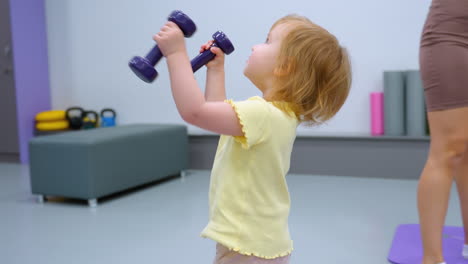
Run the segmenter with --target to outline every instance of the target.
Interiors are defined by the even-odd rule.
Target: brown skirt
[[[420,46],[420,66],[421,76],[424,88],[427,110],[428,112],[468,106],[468,0],[433,0],[430,9],[422,34]]]

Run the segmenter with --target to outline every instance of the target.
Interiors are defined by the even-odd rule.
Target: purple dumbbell
[[[219,47],[224,53],[228,55],[232,53],[235,49],[232,43],[226,35],[221,31],[217,31],[212,35],[214,42],[211,46],[212,47]],[[193,59],[191,60],[191,64],[193,71],[194,72],[195,72],[204,65],[206,64],[216,56],[215,54],[210,51],[210,49],[208,49],[201,53]]]
[[[158,74],[154,67],[159,61],[163,56],[158,46],[156,44],[144,58],[142,57],[136,56],[131,59],[129,63],[129,66],[132,70],[139,78],[148,83],[152,82],[156,78]],[[181,11],[175,10],[168,16],[168,20],[173,22],[178,25],[186,37],[191,37],[196,30],[196,26],[194,22],[185,14]]]

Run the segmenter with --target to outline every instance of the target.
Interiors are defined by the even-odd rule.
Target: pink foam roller
[[[371,114],[371,134],[374,136],[379,135],[383,135],[384,133],[384,96],[383,92],[373,92],[370,94]]]

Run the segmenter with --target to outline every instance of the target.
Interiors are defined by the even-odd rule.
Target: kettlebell
[[[106,108],[101,111],[101,127],[112,127],[116,125],[116,113],[113,109],[109,108]],[[106,113],[110,113],[112,115],[110,116],[105,116]]]
[[[84,117],[83,120],[83,129],[87,129],[96,128],[98,125],[99,118],[98,114],[94,111],[90,110],[91,111],[85,111]]]
[[[81,107],[71,107],[66,110],[66,118],[68,121],[70,125],[70,128],[74,130],[78,130],[82,128],[83,124],[83,120],[85,112]]]

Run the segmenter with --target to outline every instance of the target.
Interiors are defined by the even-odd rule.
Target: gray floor
[[[85,202],[55,199],[44,204],[38,204],[30,193],[28,167],[16,164],[0,164],[0,263],[16,264],[39,263],[49,264],[138,263],[211,264],[214,254],[214,242],[199,237],[200,232],[207,222],[209,172],[205,171],[189,171],[185,179],[178,178],[103,200],[96,209],[89,208]],[[402,223],[417,223],[416,201],[415,203],[417,180],[394,180],[329,176],[289,175],[288,180],[292,201],[290,228],[295,247],[291,264],[330,263],[345,263],[370,264],[387,263],[386,258],[395,228]],[[447,225],[461,225],[458,200],[453,188],[447,220]]]

